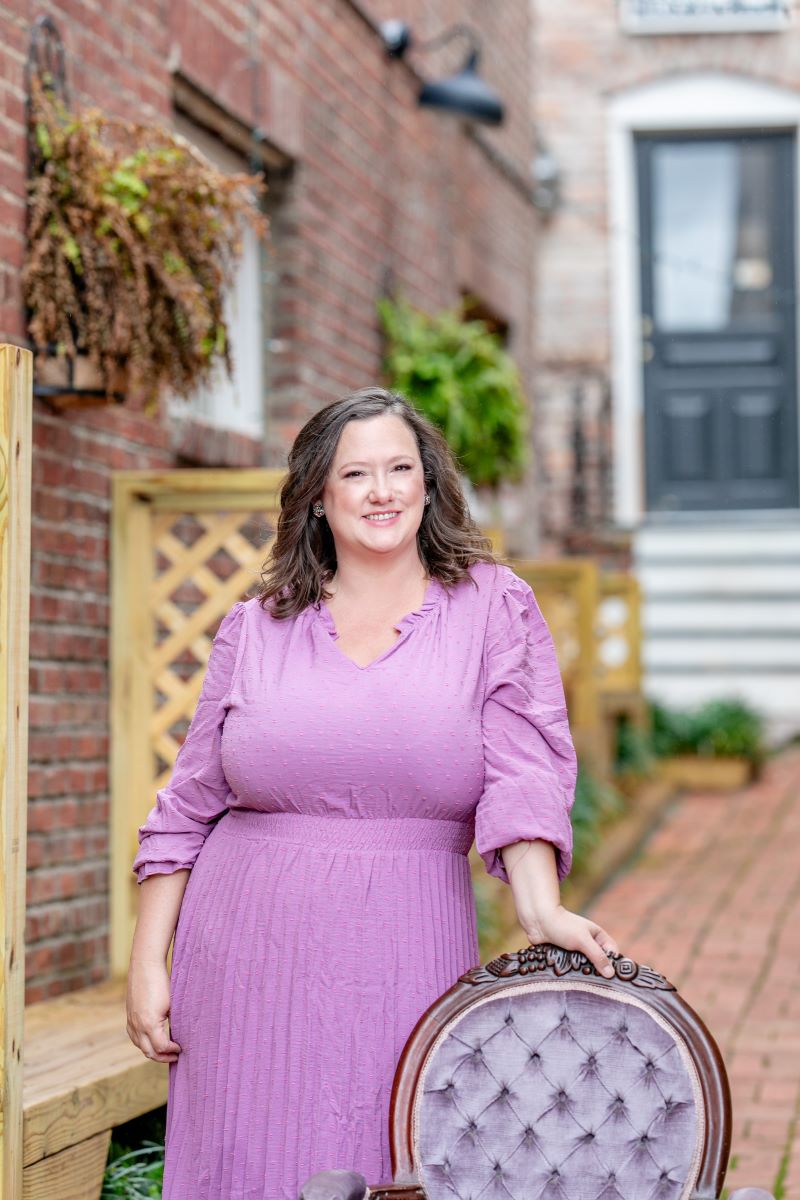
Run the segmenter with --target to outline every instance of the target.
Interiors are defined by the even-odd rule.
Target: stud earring
[[[425,493],[424,498],[424,504],[427,505],[430,503],[430,495],[427,493]]]
[[[324,508],[321,502],[317,501],[314,504],[312,509],[313,513],[316,517],[322,517],[324,514]]]

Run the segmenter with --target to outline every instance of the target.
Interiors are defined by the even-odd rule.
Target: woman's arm
[[[518,920],[533,945],[549,942],[567,949],[581,951],[604,977],[613,977],[615,971],[608,961],[607,952],[618,953],[617,944],[609,934],[594,922],[566,910],[561,903],[555,850],[552,844],[543,840],[515,842],[504,847],[500,851],[512,890]]]
[[[168,1026],[170,990],[167,958],[190,871],[181,869],[169,873],[152,874],[139,885],[139,910],[132,946],[127,989],[127,1032],[132,1041],[147,1057],[160,1062],[175,1062],[181,1047],[169,1037]]]

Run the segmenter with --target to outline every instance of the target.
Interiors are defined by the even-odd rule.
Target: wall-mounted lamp
[[[552,215],[560,207],[562,198],[561,191],[562,178],[559,163],[551,152],[540,142],[531,166],[534,186],[532,196],[534,205],[544,215]]]
[[[477,74],[481,45],[476,33],[470,26],[456,25],[437,37],[421,43],[414,42],[409,25],[399,20],[387,20],[380,24],[380,34],[388,54],[401,59],[412,45],[417,50],[427,50],[446,44],[458,35],[468,38],[470,48],[463,66],[458,72],[443,79],[423,83],[417,99],[420,106],[431,108],[484,124],[500,125],[504,118],[504,107],[499,95]]]

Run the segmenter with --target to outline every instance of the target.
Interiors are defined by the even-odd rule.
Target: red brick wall
[[[468,289],[511,325],[511,348],[530,375],[531,269],[535,216],[514,176],[525,181],[532,154],[529,79],[529,20],[527,0],[408,3],[401,7],[421,39],[463,19],[477,26],[485,42],[484,73],[503,94],[511,114],[506,128],[479,135],[510,164],[505,172],[454,122],[416,108],[417,79],[407,65],[387,60],[370,21],[398,13],[388,0],[360,6],[346,0],[266,0],[258,6],[258,27],[251,28],[247,0],[176,0],[172,3],[66,0],[46,6],[64,35],[72,96],[127,116],[171,121],[174,70],[248,124],[254,120],[250,54],[258,60],[259,125],[295,165],[284,196],[275,196],[273,267],[279,275],[271,333],[277,347],[266,361],[269,385],[266,443],[218,433],[211,441],[189,428],[177,433],[124,407],[56,413],[35,400],[33,482],[28,939],[28,999],[36,1000],[102,978],[108,970],[108,537],[110,482],[113,471],[199,461],[238,465],[283,465],[292,437],[309,414],[340,393],[378,379],[381,344],[374,306],[389,274],[414,301],[431,309],[454,302]],[[24,244],[24,65],[32,10],[20,0],[0,4],[0,340],[25,340],[19,281]],[[425,75],[441,75],[461,64],[462,43],[414,59]]]
[[[800,25],[795,11],[793,27],[782,33],[651,36],[630,36],[620,30],[616,6],[604,0],[576,0],[566,5],[540,0],[535,4],[534,98],[537,127],[563,171],[563,206],[541,231],[537,243],[534,356],[537,363],[535,397],[543,489],[543,528],[553,549],[562,544],[570,531],[569,496],[572,460],[565,434],[570,426],[572,389],[577,381],[608,372],[610,357],[610,256],[614,237],[625,236],[624,231],[610,231],[607,204],[607,108],[609,100],[621,91],[650,81],[696,71],[718,71],[797,90],[800,86]],[[597,480],[590,470],[588,486],[596,491]]]

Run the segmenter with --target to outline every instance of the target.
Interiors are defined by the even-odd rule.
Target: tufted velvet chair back
[[[468,973],[421,1018],[404,1051],[395,1079],[391,1124],[394,1191],[439,1200],[657,1200],[719,1196],[729,1151],[730,1099],[719,1051],[700,1020],[663,977],[622,957],[615,961],[616,979],[603,980],[582,955],[540,945],[502,958]]]

